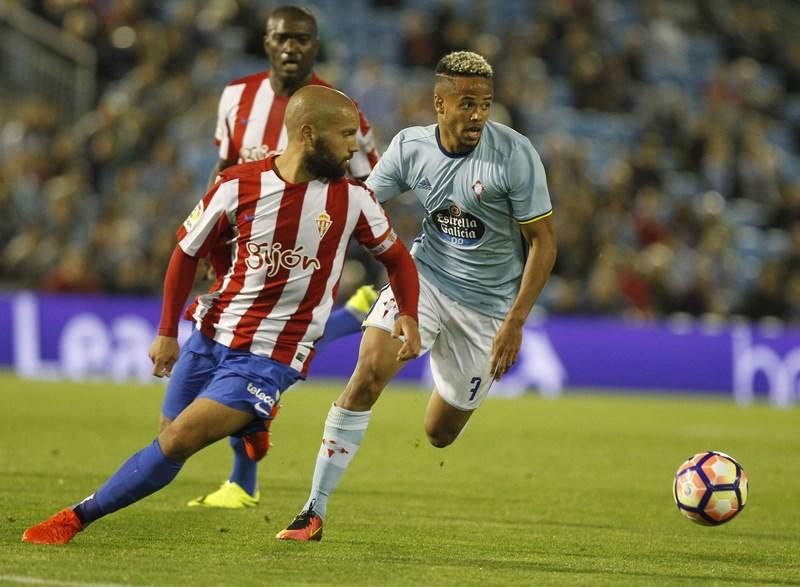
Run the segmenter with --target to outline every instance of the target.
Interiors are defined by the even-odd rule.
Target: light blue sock
[[[333,405],[329,411],[325,424],[323,438],[316,462],[309,499],[303,507],[303,511],[311,509],[322,518],[325,516],[329,497],[337,487],[344,472],[360,446],[366,431],[372,411],[359,412],[347,410]]]
[[[236,483],[250,495],[254,497],[257,489],[257,478],[258,464],[250,459],[247,455],[243,438],[235,437],[231,436],[229,440],[234,453],[234,462],[232,471],[229,480]]]
[[[326,322],[324,336],[318,340],[315,345],[316,352],[320,352],[326,345],[337,339],[347,335],[360,332],[364,316],[354,314],[352,309],[345,306],[333,311]]]
[[[134,503],[159,490],[171,482],[182,468],[184,462],[170,459],[164,455],[156,439],[151,444],[133,455],[94,493],[77,505],[74,510],[83,524],[87,524]]]

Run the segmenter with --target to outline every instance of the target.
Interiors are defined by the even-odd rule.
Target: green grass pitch
[[[778,411],[765,406],[742,409],[725,400],[701,400],[688,397],[570,394],[555,402],[529,396],[515,400],[490,400],[477,412],[460,441],[445,450],[429,447],[421,427],[427,396],[392,385],[377,404],[366,440],[330,504],[322,543],[280,543],[273,536],[291,520],[305,500],[326,412],[341,384],[302,383],[286,394],[275,428],[274,447],[260,469],[261,506],[247,511],[217,511],[186,508],[185,501],[214,488],[227,477],[230,461],[226,442],[213,446],[193,458],[168,488],[95,524],[64,548],[20,544],[23,529],[89,494],[130,454],[152,440],[156,430],[162,387],[29,382],[2,375],[0,383],[0,584],[89,585],[650,585],[800,585],[800,457],[800,420],[796,411]],[[708,449],[727,451],[743,464],[751,481],[750,503],[738,518],[718,528],[697,527],[678,513],[671,498],[671,482],[677,466],[693,453]]]

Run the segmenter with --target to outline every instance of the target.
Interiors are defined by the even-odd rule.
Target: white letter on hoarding
[[[109,374],[111,378],[117,381],[136,379],[142,382],[151,382],[153,378],[152,373],[152,364],[148,356],[149,345],[154,336],[154,327],[146,320],[136,316],[122,316],[113,322],[111,328],[116,345],[113,350],[109,368]]]
[[[744,405],[752,403],[755,395],[755,379],[759,371],[766,377],[770,402],[778,406],[788,406],[791,400],[792,390],[792,382],[789,370],[783,362],[777,352],[765,345],[751,345],[751,331],[746,327],[737,327],[733,333],[733,370],[734,396],[737,403]]]
[[[39,324],[37,303],[33,294],[23,293],[14,296],[12,317],[13,325],[14,347],[14,356],[16,371],[21,377],[35,377],[39,374],[40,368]]]
[[[14,362],[16,373],[21,377],[41,379],[53,379],[59,376],[57,364],[41,360],[41,350],[39,332],[39,306],[35,295],[30,293],[21,293],[14,296],[12,304],[12,323],[14,351]]]
[[[69,378],[75,380],[87,379],[93,376],[106,376],[108,372],[108,364],[111,347],[111,341],[104,323],[97,316],[86,313],[82,313],[73,317],[65,326],[61,336],[59,347],[59,354],[64,375]]]

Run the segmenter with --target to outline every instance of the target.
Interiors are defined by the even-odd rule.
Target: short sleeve
[[[398,134],[393,139],[388,147],[365,182],[380,202],[385,202],[394,197],[410,190],[403,177],[402,144],[402,134]]]
[[[177,231],[178,246],[188,255],[196,257],[204,257],[217,244],[222,235],[226,234],[231,225],[230,218],[235,212],[236,200],[235,196],[238,180],[224,182],[218,181],[195,207]]]
[[[552,212],[552,206],[547,185],[545,170],[539,155],[527,139],[515,144],[509,160],[507,175],[509,186],[509,198],[511,202],[512,215],[520,223],[528,223],[548,215]]]

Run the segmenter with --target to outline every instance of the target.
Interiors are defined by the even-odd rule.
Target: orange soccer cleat
[[[59,512],[42,522],[25,530],[22,536],[22,542],[34,544],[57,545],[65,545],[71,541],[74,536],[84,528],[77,515],[70,507]]]
[[[322,530],[323,522],[321,517],[316,514],[312,509],[299,514],[287,528],[279,532],[275,537],[279,540],[310,541],[320,541],[322,538]]]

